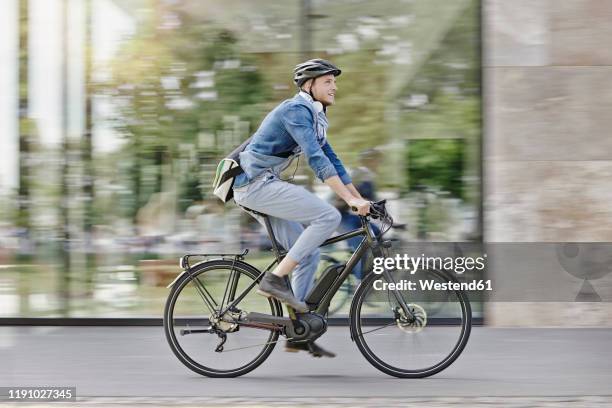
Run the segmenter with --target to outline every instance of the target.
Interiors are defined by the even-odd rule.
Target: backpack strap
[[[244,172],[244,170],[239,165],[237,166],[232,168],[224,173],[220,180],[219,185],[223,184],[228,180],[233,178]]]

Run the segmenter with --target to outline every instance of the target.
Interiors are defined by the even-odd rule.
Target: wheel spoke
[[[366,331],[361,333],[362,336],[366,334],[374,332],[391,326],[394,325],[396,325],[396,322],[394,321],[392,322],[387,324],[380,327],[378,327],[374,329]]]

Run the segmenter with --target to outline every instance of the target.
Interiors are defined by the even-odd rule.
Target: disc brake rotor
[[[408,309],[412,312],[412,317],[405,316],[405,313],[401,309],[399,310],[400,314],[396,319],[397,326],[403,331],[409,333],[417,333],[421,331],[427,324],[427,314],[424,308],[417,304],[408,304]]]

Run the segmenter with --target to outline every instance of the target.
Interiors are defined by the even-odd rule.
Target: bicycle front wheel
[[[253,267],[243,262],[234,262],[230,260],[215,260],[195,265],[174,284],[167,300],[164,313],[164,328],[167,340],[176,357],[191,370],[199,374],[211,377],[235,377],[245,374],[259,366],[271,353],[279,336],[279,331],[258,327],[248,327],[239,323],[240,317],[250,312],[262,313],[277,316],[282,316],[282,307],[278,301],[258,295],[255,287],[231,310],[223,316],[219,316],[219,312],[225,308],[257,279],[259,272]]]
[[[434,290],[426,286],[458,281],[451,274],[436,270],[419,270],[414,275],[401,271],[392,271],[387,275],[369,274],[362,282],[356,293],[351,306],[351,333],[360,351],[371,364],[384,373],[401,378],[420,378],[433,375],[443,370],[453,363],[462,352],[468,340],[471,329],[471,308],[466,294],[460,290]],[[422,282],[429,282],[424,288]],[[408,313],[402,303],[409,309]]]

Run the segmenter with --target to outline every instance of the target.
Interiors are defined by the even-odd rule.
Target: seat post
[[[281,256],[281,250],[279,245],[275,237],[269,218],[266,214],[262,214],[267,232],[270,238],[272,243],[273,249],[278,260]]]
[[[240,206],[246,211],[263,218],[266,229],[269,237],[272,243],[273,249],[277,258],[280,262],[280,258],[285,255],[285,251],[281,249],[279,244],[276,240],[270,221],[268,215],[251,209],[244,206]]]

